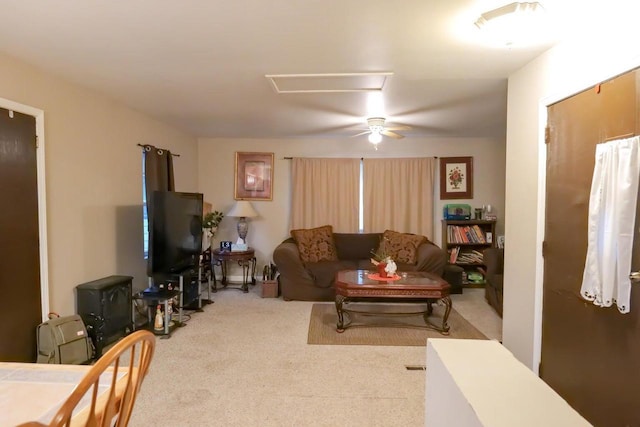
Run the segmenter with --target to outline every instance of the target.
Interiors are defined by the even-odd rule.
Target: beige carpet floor
[[[275,427],[284,426],[347,426],[351,427],[424,426],[425,370],[408,370],[407,366],[426,365],[426,350],[424,346],[326,345],[308,345],[307,341],[312,303],[260,297],[260,284],[245,294],[237,290],[220,291],[212,295],[215,304],[205,306],[202,313],[192,313],[185,327],[176,329],[170,339],[157,339],[156,350],[149,373],[142,386],[129,427],[158,426],[194,427],[209,426]],[[452,295],[453,305],[461,315],[475,325],[490,338],[500,338],[502,322],[486,303],[481,289],[473,289],[463,295]]]
[[[361,323],[369,323],[375,321],[377,326],[355,326],[348,328],[342,333],[336,332],[337,315],[335,305],[317,303],[312,305],[307,343],[325,345],[367,345],[390,346],[425,346],[428,338],[484,339],[488,338],[459,314],[456,310],[452,308],[448,321],[450,327],[449,335],[444,335],[435,330],[421,329],[424,324],[422,316],[401,317],[401,323],[407,327],[389,327],[388,325],[399,322],[398,318],[393,318],[378,316],[374,318],[368,316]],[[390,304],[358,304],[358,310],[381,312],[416,311],[423,310],[423,306]],[[430,318],[433,323],[441,326],[444,307],[434,306],[434,313]],[[361,315],[352,315],[354,321],[364,316]]]

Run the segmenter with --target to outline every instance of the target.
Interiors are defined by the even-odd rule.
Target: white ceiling
[[[407,136],[500,137],[505,136],[507,83],[505,78],[548,48],[551,44],[525,49],[492,48],[478,42],[479,35],[472,23],[481,13],[510,2],[491,0],[232,0],[227,2],[211,0],[140,0],[118,1],[78,0],[3,0],[0,15],[0,51],[84,86],[100,91],[126,104],[199,137],[276,138],[303,137],[343,137],[357,133],[367,114],[366,93],[332,93],[278,94],[265,74],[392,72],[382,91],[388,121],[411,126]]]

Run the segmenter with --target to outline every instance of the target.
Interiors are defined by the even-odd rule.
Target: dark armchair
[[[496,311],[502,318],[503,308],[503,285],[504,249],[496,248],[490,248],[483,251],[484,262],[486,269],[485,297],[487,301]]]

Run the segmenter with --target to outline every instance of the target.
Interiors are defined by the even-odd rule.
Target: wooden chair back
[[[109,426],[124,427],[128,424],[137,395],[143,380],[146,375],[154,353],[155,345],[155,335],[148,331],[141,330],[133,333],[118,342],[99,359],[82,379],[55,415],[48,426],[52,427],[75,426],[80,425],[88,427],[105,427]],[[82,401],[91,402],[77,411],[78,404]],[[43,424],[31,422],[22,426],[44,426]]]

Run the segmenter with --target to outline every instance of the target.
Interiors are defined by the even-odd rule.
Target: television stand
[[[164,294],[165,292],[159,288],[154,286],[150,286],[142,291],[143,296],[160,296]]]
[[[206,283],[207,295],[206,299],[201,299],[201,304],[205,305],[209,304],[213,304],[215,302],[211,299],[212,279],[216,279],[213,271],[213,267],[211,263],[211,248],[209,247],[204,251],[199,258],[199,280],[198,278],[199,284]]]
[[[161,338],[169,338],[174,329],[185,324],[180,321],[172,323],[172,316],[169,312],[169,301],[180,294],[178,290],[164,291],[153,294],[149,293],[145,293],[146,290],[133,295],[132,315],[135,319],[136,305],[136,301],[139,300],[143,301],[147,307],[147,329],[151,331],[157,335],[161,335]],[[154,323],[157,305],[162,305],[163,321],[163,330],[156,330],[154,327]],[[179,317],[181,318],[181,313],[179,313]]]
[[[193,265],[181,271],[164,274],[160,274],[153,277],[153,281],[157,284],[164,284],[166,288],[170,283],[174,289],[180,292],[178,304],[179,308],[184,309],[186,308],[198,311],[202,311],[203,301],[202,297],[203,293],[201,288],[202,268],[200,265]]]
[[[202,275],[202,266],[193,266],[179,272],[159,274],[149,278],[149,287],[133,296],[132,315],[135,316],[135,301],[143,301],[147,307],[148,328],[153,332],[167,339],[176,327],[186,326],[184,320],[184,309],[192,309],[198,312],[203,312],[202,307],[205,303],[202,297],[201,281]],[[157,305],[161,305],[164,317],[164,330],[156,331],[153,326]],[[173,298],[178,299],[173,311],[177,318],[174,322],[169,312],[169,301]]]

